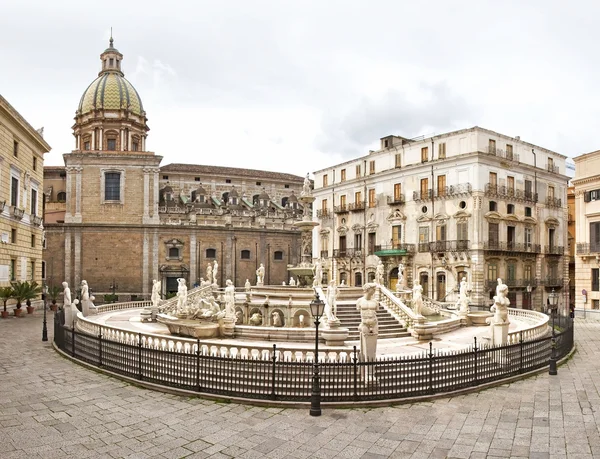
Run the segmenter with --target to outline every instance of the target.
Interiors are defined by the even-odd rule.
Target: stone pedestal
[[[432,340],[434,336],[434,331],[436,328],[436,324],[425,324],[425,317],[419,316],[412,325],[411,330],[411,335],[415,338],[419,340]]]
[[[263,287],[264,285],[264,283],[262,282],[257,282],[256,287]]]
[[[503,345],[507,344],[508,338],[508,333],[509,323],[490,323],[490,331],[491,335],[490,337],[492,345]]]
[[[227,338],[231,338],[234,336],[235,326],[235,318],[224,317],[223,319],[219,319],[219,323],[220,333],[222,337]]]
[[[360,349],[361,359],[364,361],[371,362],[375,360],[376,356],[377,341],[378,335],[376,334],[365,334],[361,334]],[[375,372],[375,365],[363,365],[361,368],[361,379],[367,384],[377,384],[377,378]]]
[[[320,335],[325,339],[326,345],[333,346],[342,346],[349,335],[349,329],[340,327],[340,322],[337,318],[335,321],[328,322],[326,326],[320,331]]]

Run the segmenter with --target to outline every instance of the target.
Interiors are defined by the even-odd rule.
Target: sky
[[[115,47],[124,55],[122,70],[141,96],[151,126],[146,148],[164,157],[161,164],[186,163],[262,169],[303,175],[364,154],[378,147],[380,138],[392,134],[408,137],[427,136],[478,125],[549,149],[571,157],[599,149],[600,100],[598,56],[600,1],[502,0],[430,0],[232,0],[83,2],[79,0],[0,0],[3,21],[0,37],[0,93],[36,128],[44,127],[44,136],[53,149],[45,157],[45,165],[63,165],[62,155],[74,149],[73,118],[82,93],[100,70],[100,54],[107,46],[112,26]]]

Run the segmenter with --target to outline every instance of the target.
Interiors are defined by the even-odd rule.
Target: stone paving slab
[[[0,455],[1,459],[20,458],[327,458],[539,458],[600,458],[600,321],[577,318],[575,332],[578,349],[572,359],[559,368],[558,376],[551,377],[545,373],[520,381],[466,395],[382,408],[331,409],[324,407],[321,418],[309,417],[308,408],[292,409],[260,407],[218,402],[157,392],[137,387],[82,367],[62,357],[48,344],[41,341],[42,314],[0,320]]]

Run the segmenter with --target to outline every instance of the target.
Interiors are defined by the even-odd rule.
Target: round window
[[[427,213],[428,209],[427,206],[422,206],[421,210],[423,214],[424,213]]]
[[[466,207],[466,202],[464,201],[460,201],[459,206],[461,209],[465,209]]]

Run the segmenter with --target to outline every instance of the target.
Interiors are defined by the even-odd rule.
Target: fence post
[[[271,399],[275,400],[276,396],[275,390],[276,380],[276,344],[273,344],[272,361],[272,380],[271,395]]]
[[[519,373],[523,373],[523,358],[524,348],[523,333],[521,330],[520,335],[520,342],[519,340],[520,348],[520,362]]]
[[[141,380],[142,378],[142,345],[141,332],[138,332],[138,379]]]
[[[99,354],[98,352],[99,357],[98,364],[100,368],[102,365],[102,335],[101,330],[98,336],[99,350]]]
[[[429,385],[428,392],[433,395],[433,345],[431,341],[429,344]]]
[[[196,388],[199,393],[201,389],[200,384],[200,339],[197,339],[196,361]]]
[[[72,350],[72,357],[75,357],[75,336],[74,321],[71,329],[72,341]]]
[[[479,349],[477,345],[477,337],[474,337],[474,385],[478,385],[478,351]]]
[[[358,401],[357,386],[358,366],[357,347],[353,345],[353,386],[354,392],[353,394],[355,402],[357,399]]]

